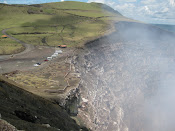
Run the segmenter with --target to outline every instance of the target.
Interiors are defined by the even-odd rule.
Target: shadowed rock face
[[[85,111],[80,109],[80,115],[93,130],[102,131],[100,130],[117,131],[157,131],[163,131],[167,130],[171,131],[175,130],[175,125],[171,122],[175,120],[174,106],[172,105],[175,95],[173,87],[175,70],[175,60],[174,62],[175,54],[175,46],[173,40],[173,34],[171,34],[149,25],[134,23],[126,23],[123,22],[116,24],[116,32],[108,36],[93,42],[86,45],[86,47],[77,57],[76,61],[76,66],[82,77],[82,97],[83,97],[89,100]]]
[[[75,120],[71,119],[67,112],[58,105],[54,104],[50,101],[35,95],[20,88],[19,88],[17,84],[12,81],[0,76],[0,130],[3,131],[8,129],[11,130],[15,127],[19,130],[34,131],[56,131],[60,130],[67,131],[71,131],[88,130],[84,127],[80,128],[80,126],[76,124]],[[8,122],[14,126],[10,126],[7,122]],[[1,120],[1,114],[2,115],[2,119],[4,120]]]

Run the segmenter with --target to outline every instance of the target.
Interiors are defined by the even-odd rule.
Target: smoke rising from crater
[[[141,116],[143,120],[143,126],[138,129],[132,129],[135,130],[139,130],[143,129],[145,131],[171,131],[175,130],[175,126],[173,123],[175,120],[175,105],[172,103],[175,98],[175,49],[174,38],[173,34],[163,31],[155,27],[148,25],[138,24],[134,23],[128,25],[124,23],[124,28],[119,29],[120,34],[123,36],[124,40],[128,41],[132,40],[139,41],[144,44],[138,45],[136,41],[135,48],[138,48],[139,45],[142,51],[142,55],[143,61],[135,67],[137,68],[132,68],[136,76],[138,71],[141,66],[146,65],[145,67],[142,67],[143,72],[138,74],[141,81],[145,84],[145,88],[141,86],[144,96],[143,105],[142,103],[143,109],[143,116]],[[133,56],[128,56],[128,59],[132,59]],[[138,113],[140,112],[138,109]],[[137,123],[132,123],[135,124]]]
[[[175,127],[173,123],[175,119],[175,106],[172,104],[175,97],[175,87],[174,89],[175,81],[175,48],[173,34],[160,30],[160,29],[150,25],[127,22],[120,22],[116,24],[116,32],[108,36],[91,43],[86,46],[84,53],[78,59],[84,61],[77,65],[82,73],[82,84],[86,91],[83,96],[89,100],[89,105],[93,111],[90,112],[91,125],[93,130],[126,131],[173,131]]]

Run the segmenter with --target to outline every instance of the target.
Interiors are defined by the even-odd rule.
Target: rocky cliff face
[[[70,131],[87,130],[87,129],[76,124],[75,120],[71,119],[70,117],[65,110],[58,105],[54,104],[50,101],[43,98],[35,95],[20,88],[18,86],[16,83],[10,80],[3,77],[0,77],[0,113],[2,116],[2,121],[0,117],[0,129],[5,130],[12,128],[15,130],[14,125],[18,130],[35,131],[56,131],[61,130],[66,131]],[[70,111],[74,113],[77,111]],[[14,126],[9,125],[12,124]],[[10,124],[6,123],[9,122]]]
[[[172,86],[168,84],[167,80],[174,81],[175,47],[173,40],[173,34],[166,32],[154,27],[143,24],[119,22],[121,23],[116,24],[116,32],[110,35],[87,44],[85,48],[78,52],[76,59],[76,64],[77,72],[81,72],[81,86],[82,84],[81,93],[81,97],[87,101],[81,102],[81,107],[79,110],[79,115],[92,130],[101,131],[144,131],[152,130],[157,131],[168,129],[172,131],[175,127],[164,121],[169,119],[168,109],[161,110],[166,104],[158,100],[160,99],[164,99],[168,101],[165,96],[171,92]],[[164,94],[159,93],[166,87],[170,90]],[[171,115],[175,114],[173,111]]]

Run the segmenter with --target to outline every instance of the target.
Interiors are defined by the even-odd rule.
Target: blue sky
[[[174,24],[175,26],[175,0],[77,0],[75,1],[88,2],[97,2],[106,4],[117,10],[125,16],[138,20],[150,23],[155,23],[170,24]],[[34,4],[52,2],[59,2],[62,0],[0,0],[0,3],[15,4]],[[63,0],[61,1],[65,1],[67,0]]]

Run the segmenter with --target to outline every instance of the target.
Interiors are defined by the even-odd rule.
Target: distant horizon
[[[147,22],[148,24],[152,24],[161,25],[168,25],[175,26],[175,22],[174,24],[172,23],[151,23]]]
[[[122,15],[135,20],[142,21],[147,23],[162,24],[175,25],[175,0],[166,0],[168,1],[160,0],[153,0],[155,1],[147,0],[124,0],[126,1],[118,0],[75,0],[73,1],[89,3],[93,2],[106,4],[107,5],[111,7],[121,13]],[[35,4],[50,3],[54,2],[58,2],[71,1],[69,0],[21,0],[0,0],[0,3],[9,4],[9,5],[16,4],[30,5]]]

